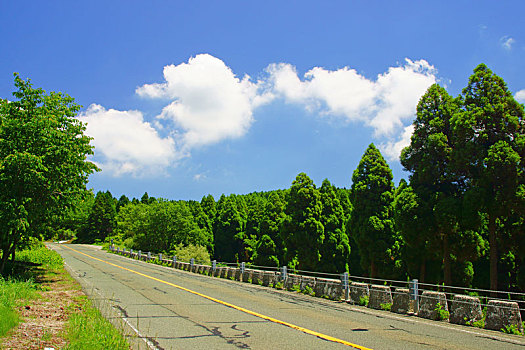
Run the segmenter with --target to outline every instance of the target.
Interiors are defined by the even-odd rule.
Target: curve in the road
[[[217,299],[195,291],[186,288],[145,274],[119,265],[117,265],[89,255],[67,246],[65,247],[77,253],[112,266],[116,267],[141,276],[179,289],[193,294],[217,303],[266,320],[275,323],[280,324],[313,336],[329,341],[342,344],[361,350],[371,350],[371,349],[337,338],[321,333],[299,326],[283,321],[258,313],[233,304]]]

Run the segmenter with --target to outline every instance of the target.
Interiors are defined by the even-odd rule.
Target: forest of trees
[[[349,188],[337,188],[326,179],[319,187],[304,173],[299,173],[288,189],[238,195],[204,196],[201,201],[173,201],[150,197],[146,193],[139,199],[115,198],[108,192],[89,193],[80,200],[76,208],[50,226],[61,238],[74,237],[80,242],[104,241],[111,238],[129,248],[173,255],[179,246],[203,246],[213,258],[225,262],[249,262],[255,265],[282,266],[303,270],[337,273],[348,271],[353,275],[402,280],[417,278],[422,282],[505,290],[525,290],[525,172],[525,141],[524,108],[513,97],[503,80],[482,64],[475,69],[462,93],[454,99],[439,85],[433,84],[420,99],[410,144],[401,153],[401,163],[410,176],[395,186],[390,168],[378,149],[372,144],[366,149],[358,166],[349,178]]]

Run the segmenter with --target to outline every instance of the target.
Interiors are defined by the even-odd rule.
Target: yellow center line
[[[150,279],[202,297],[209,300],[226,306],[271,322],[283,325],[310,335],[329,341],[343,344],[361,350],[371,350],[371,349],[340,339],[299,326],[283,321],[258,313],[244,308],[206,295],[186,288],[145,274],[134,270],[123,267],[89,255],[72,248],[66,245],[62,245],[71,250],[90,258],[107,264]]]

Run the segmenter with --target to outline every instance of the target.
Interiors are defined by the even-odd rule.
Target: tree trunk
[[[420,283],[424,283],[425,282],[426,266],[426,260],[423,259],[421,262],[419,276],[419,281]]]
[[[489,236],[490,258],[490,290],[497,291],[498,287],[498,271],[497,267],[498,259],[498,247],[496,233],[496,224],[495,219],[491,214],[489,217],[489,226],[488,224],[489,232]],[[497,293],[493,292],[492,291],[491,296],[493,297],[497,297]]]
[[[371,278],[375,278],[377,274],[377,270],[376,265],[374,260],[371,261],[370,270],[370,276]]]
[[[451,270],[451,262],[450,249],[448,235],[445,235],[443,239],[443,257],[444,283],[447,287],[452,285]]]

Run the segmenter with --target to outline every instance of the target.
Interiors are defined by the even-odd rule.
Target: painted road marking
[[[183,287],[148,275],[142,273],[137,271],[120,266],[92,256],[79,251],[66,245],[61,245],[64,247],[90,258],[107,264],[150,279],[202,297],[209,300],[234,309],[263,319],[275,323],[280,324],[313,336],[329,341],[343,344],[361,350],[371,350],[371,349],[340,339],[302,327],[264,315],[229,303]]]

